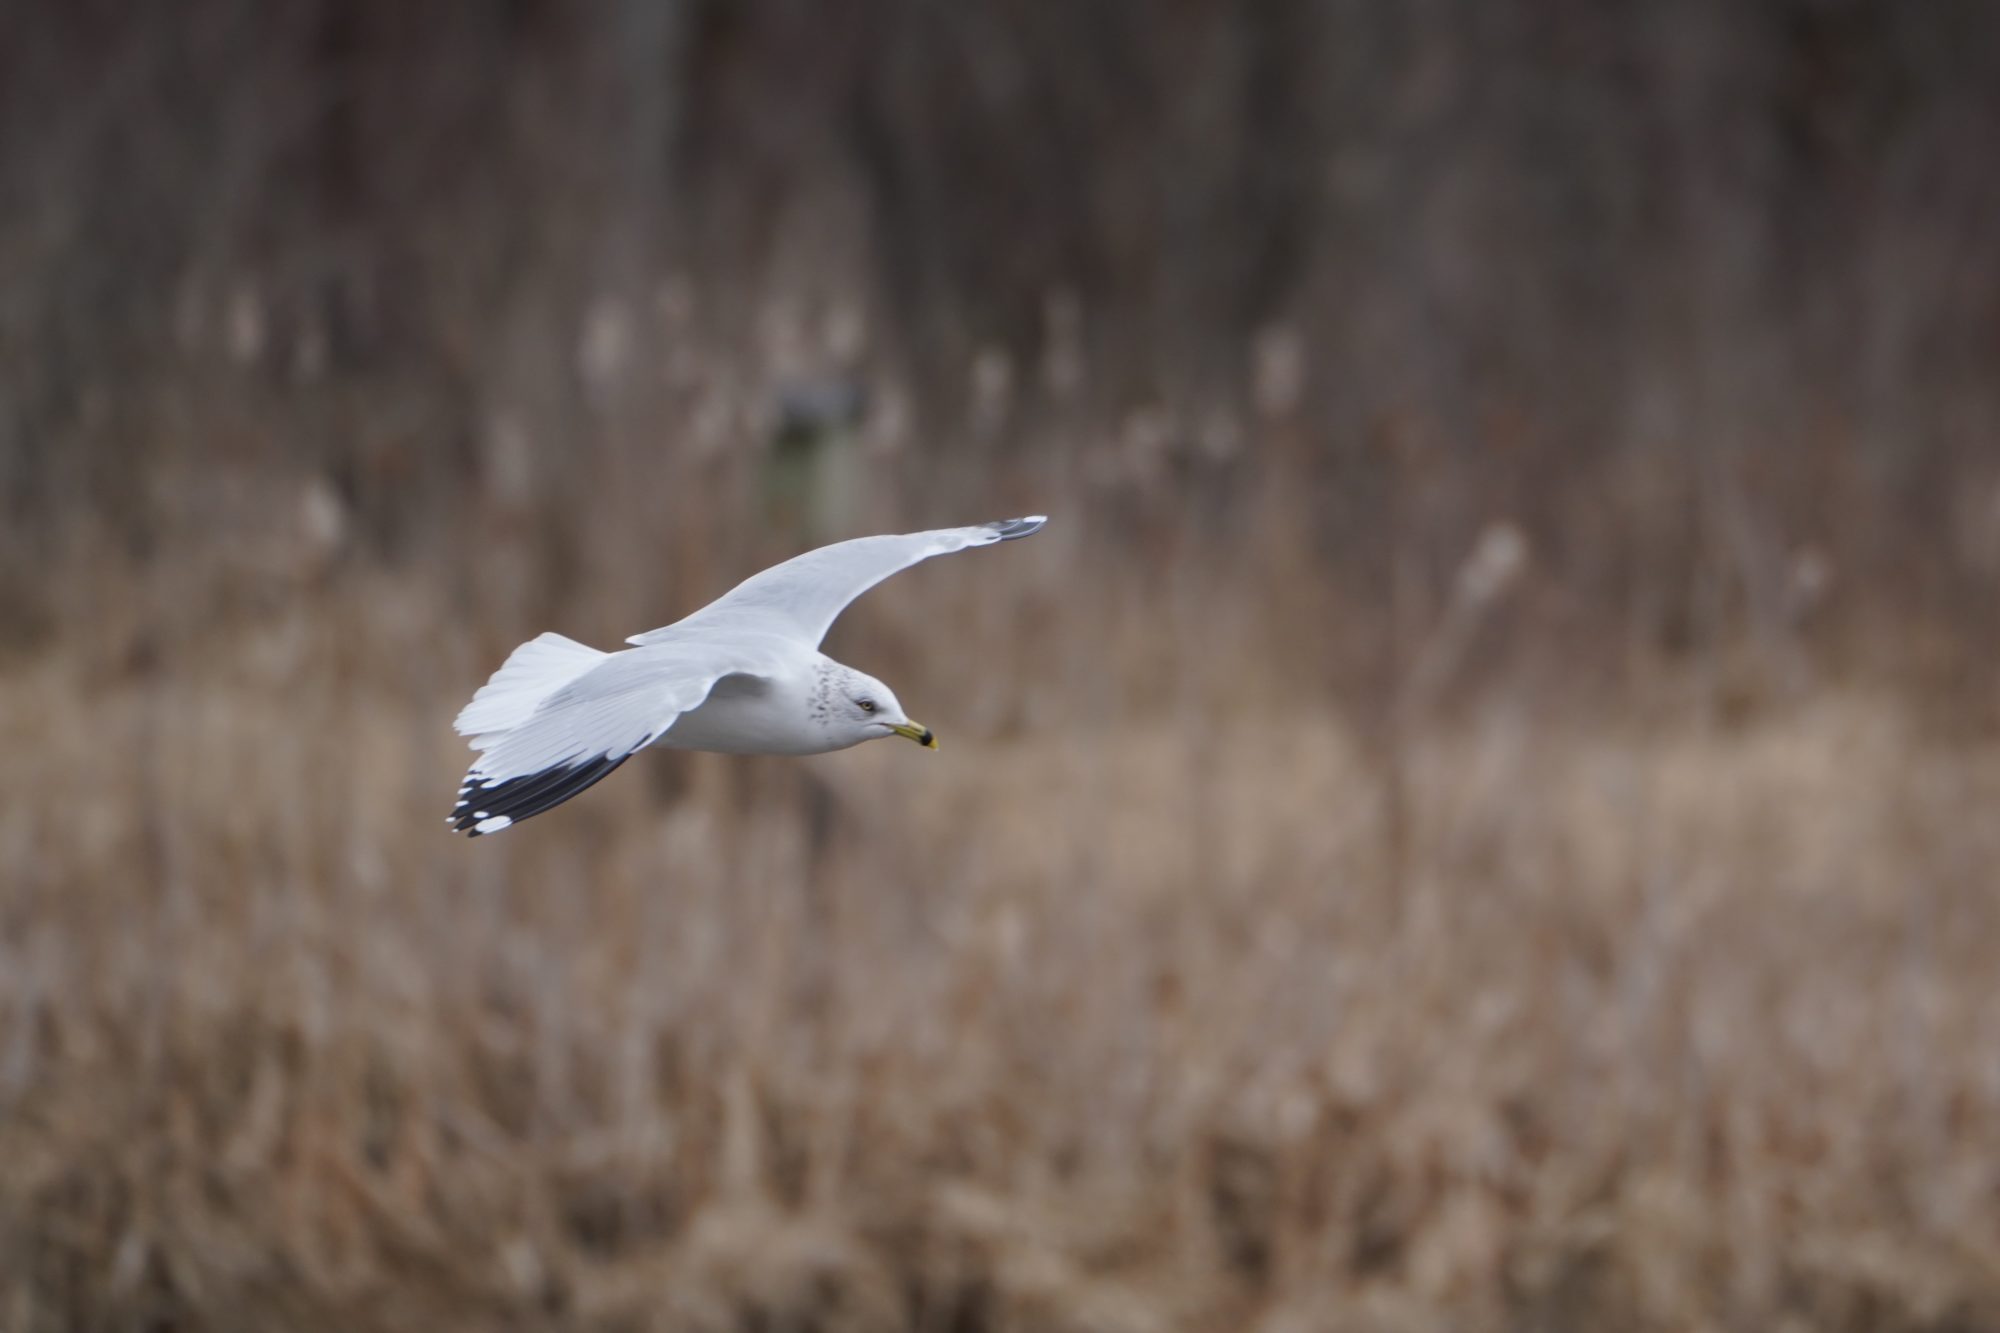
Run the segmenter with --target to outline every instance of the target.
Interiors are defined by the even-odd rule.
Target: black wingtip
[[[469,775],[447,824],[454,830],[474,838],[503,830],[574,797],[607,776],[629,758],[629,754],[616,757],[602,756],[571,765],[557,765],[549,770],[495,783],[475,774]]]
[[[1044,514],[1024,517],[1005,519],[990,523],[985,526],[993,532],[999,541],[1011,540],[1027,536],[1039,530],[1048,521]]]

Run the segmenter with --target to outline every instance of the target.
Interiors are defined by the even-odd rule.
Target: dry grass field
[[[0,7],[0,1333],[1998,1333],[2000,1278],[2000,7],[1991,0],[1437,0],[1395,6],[1301,0],[290,0],[18,0]],[[943,746],[873,745],[801,762],[644,754],[575,803],[476,842],[443,827],[468,756],[450,721],[513,646],[548,629],[608,648],[823,540],[1047,512],[1044,533],[900,574],[841,619],[828,651],[888,682]]]
[[[520,625],[463,627],[439,580],[352,569],[175,631],[198,590],[159,579],[149,611],[72,619],[0,679],[0,1326],[6,1329],[1157,1330],[1982,1329],[2000,1325],[2000,902],[2000,742],[1939,727],[1892,690],[1818,684],[1748,710],[1717,709],[1672,674],[1612,705],[1476,685],[1473,653],[1387,730],[1309,681],[1309,655],[1266,657],[1248,612],[1206,631],[1199,598],[1076,571],[1096,547],[1060,517],[1038,541],[931,565],[872,595],[835,646],[889,675],[945,742],[936,756],[888,744],[801,763],[650,754],[578,803],[491,840],[452,838],[440,819],[463,761],[448,718]]]

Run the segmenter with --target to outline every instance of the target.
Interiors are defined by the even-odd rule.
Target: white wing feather
[[[474,738],[473,747],[481,750],[506,731],[525,722],[546,698],[608,657],[606,653],[549,631],[519,646],[457,716],[453,726],[459,734]]]
[[[1044,526],[1042,515],[975,526],[858,538],[815,549],[754,575],[711,604],[672,625],[630,637],[626,642],[641,646],[670,641],[689,631],[711,632],[722,629],[773,634],[816,648],[840,613],[860,595],[893,574],[935,556],[1026,536]]]
[[[503,733],[473,737],[473,747],[484,752],[472,769],[474,775],[497,782],[599,758],[619,759],[649,744],[682,714],[700,705],[719,678],[733,674],[761,674],[766,668],[766,655],[738,646],[681,640],[615,653],[544,698],[525,720]]]

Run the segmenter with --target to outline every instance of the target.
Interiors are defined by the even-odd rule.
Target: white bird
[[[447,824],[471,837],[498,832],[583,792],[646,746],[747,754],[804,755],[829,752],[895,734],[936,749],[932,730],[911,720],[886,684],[820,654],[817,647],[844,607],[884,578],[934,556],[1026,536],[1044,526],[1045,516],[1032,516],[976,526],[853,539],[813,550],[756,574],[714,602],[674,624],[627,638],[633,647],[608,654],[551,632],[519,646],[455,719],[454,727],[478,753]]]

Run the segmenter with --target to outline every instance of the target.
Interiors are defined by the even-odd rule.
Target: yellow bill
[[[893,726],[891,730],[896,734],[913,741],[926,748],[934,750],[938,748],[936,737],[930,729],[914,722],[904,722]]]

